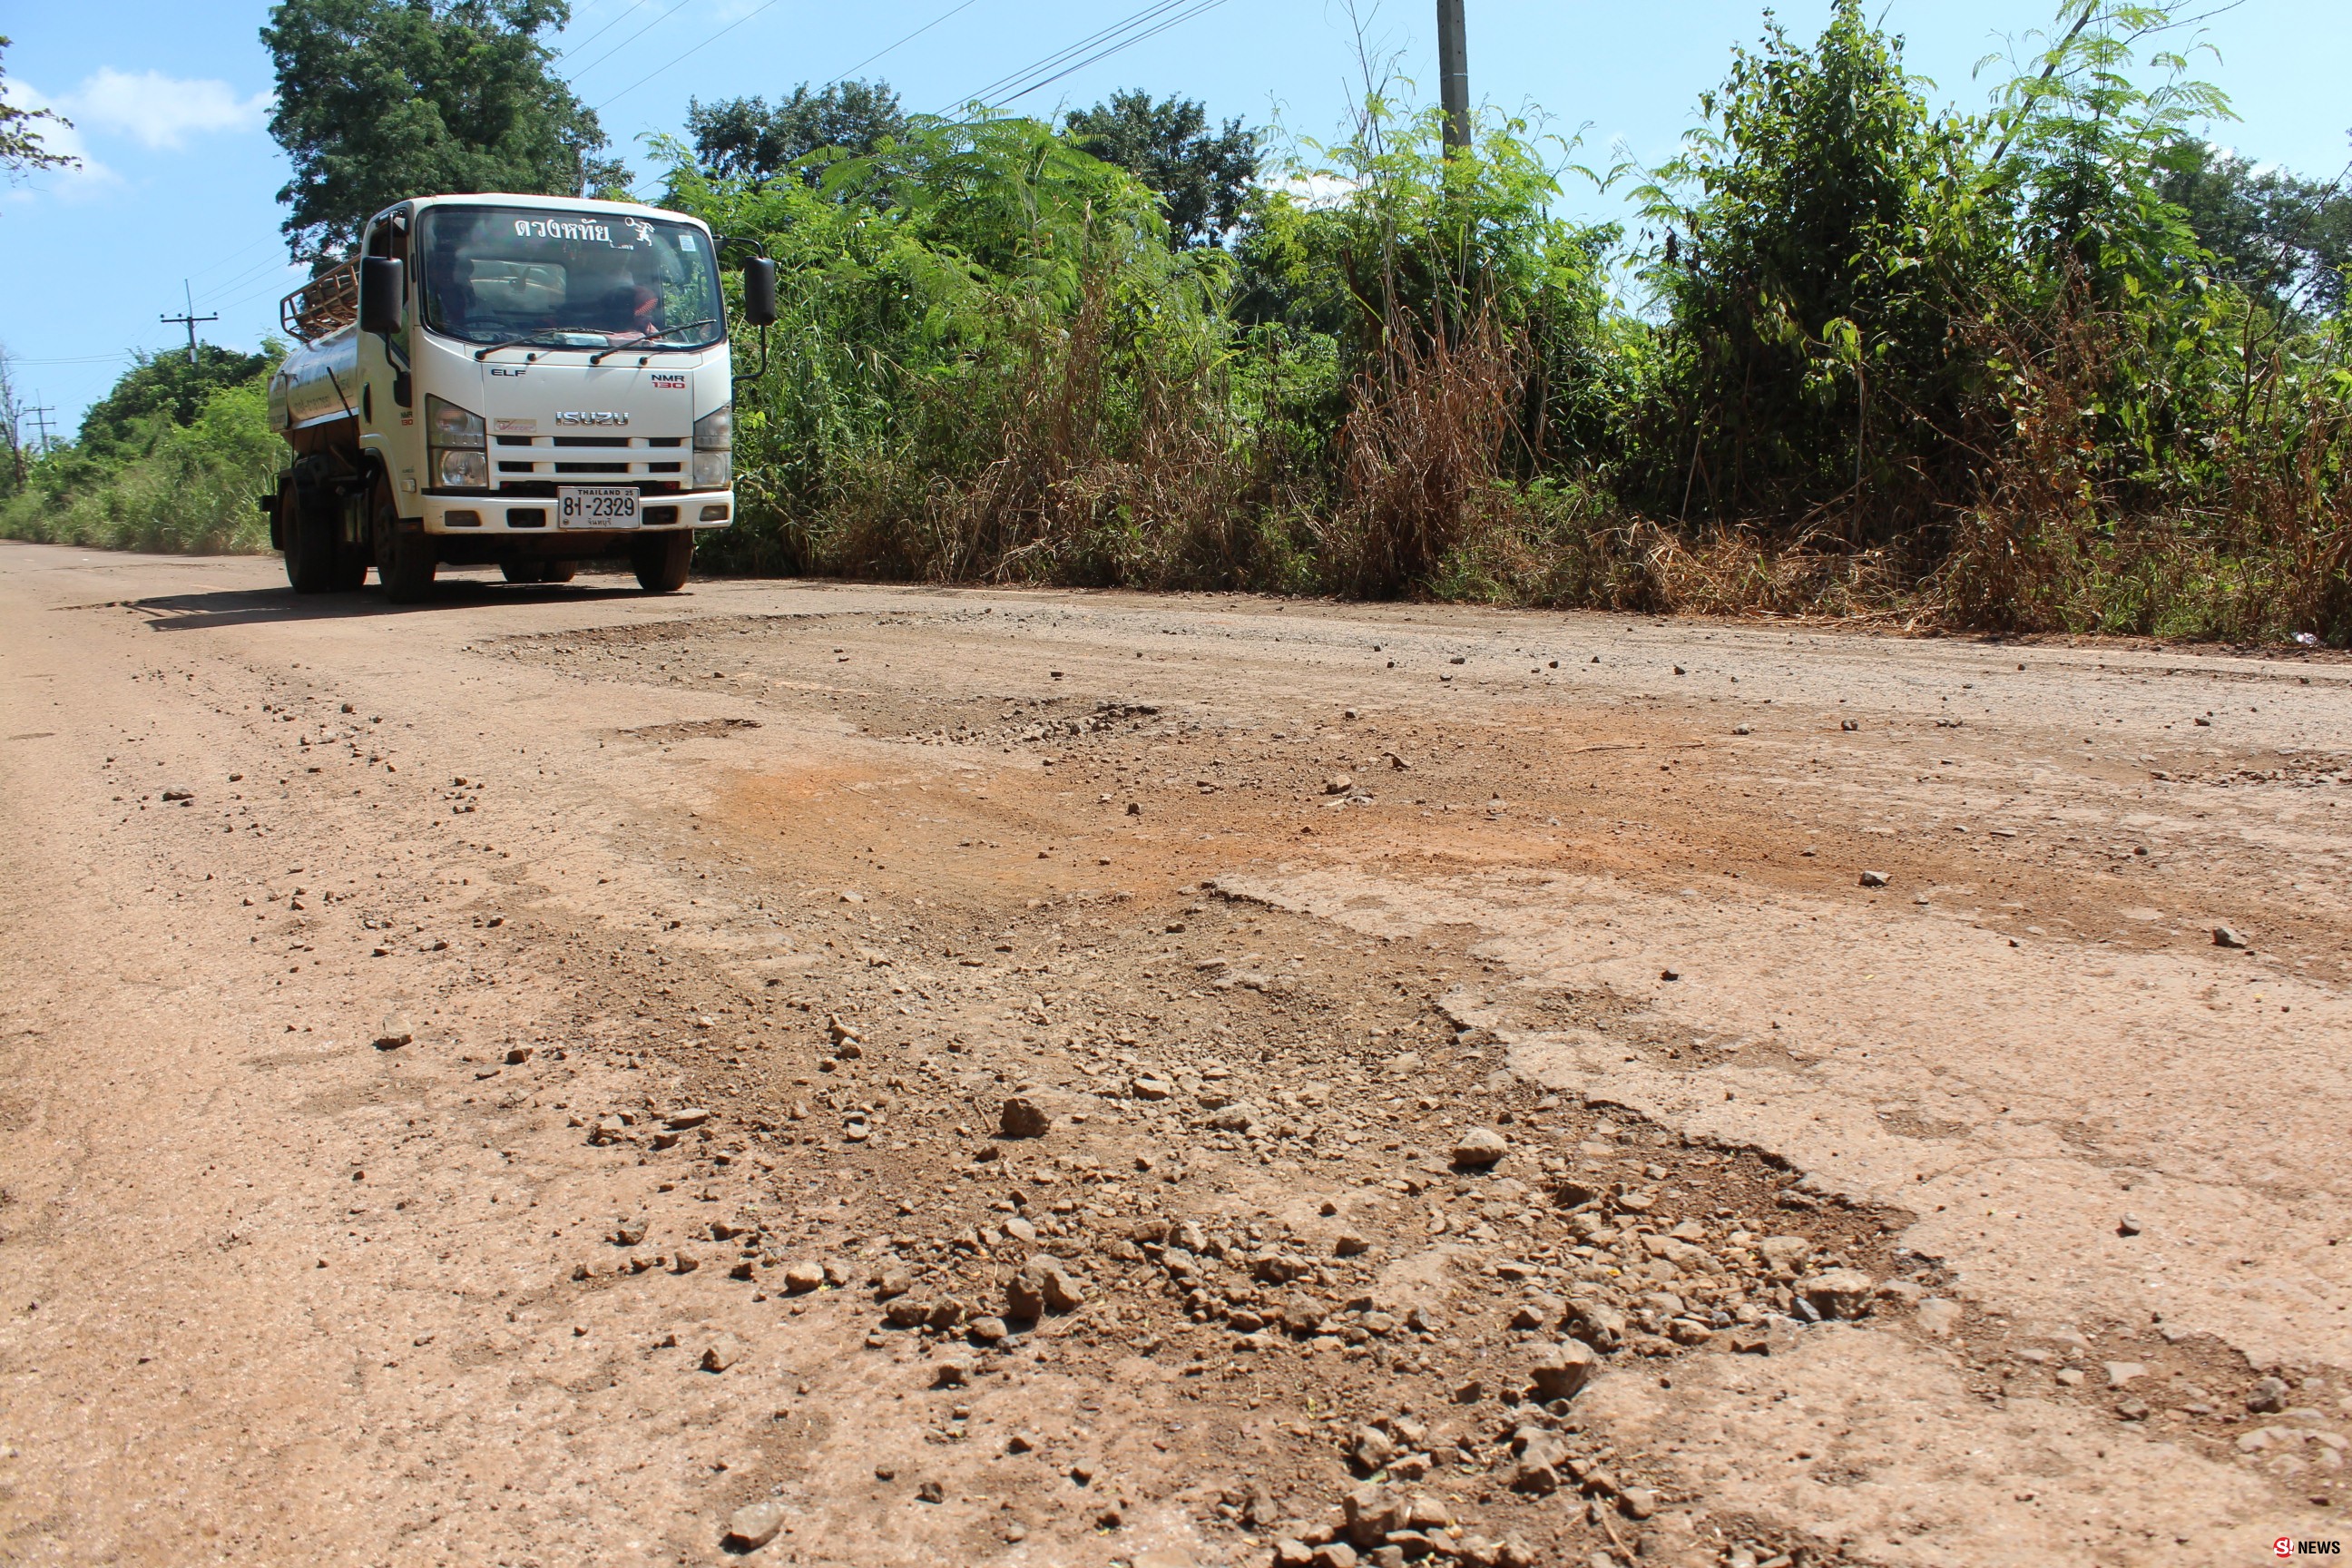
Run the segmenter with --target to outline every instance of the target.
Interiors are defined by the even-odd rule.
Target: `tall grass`
[[[268,548],[268,521],[257,507],[286,458],[282,440],[268,427],[265,380],[221,389],[206,399],[189,426],[159,418],[129,456],[90,454],[69,447],[29,463],[26,486],[0,500],[0,537],[100,548],[196,554],[254,552]]]

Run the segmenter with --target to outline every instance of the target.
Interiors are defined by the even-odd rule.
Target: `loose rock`
[[[782,1530],[787,1517],[782,1504],[772,1500],[764,1500],[736,1510],[730,1518],[724,1541],[725,1547],[737,1552],[754,1551],[772,1542]]]
[[[1852,1268],[1832,1268],[1797,1283],[1797,1294],[1822,1318],[1850,1320],[1867,1314],[1877,1282],[1868,1275]]]
[[[1031,1258],[1006,1285],[1007,1318],[1034,1321],[1046,1311],[1067,1312],[1084,1304],[1086,1298],[1082,1285],[1059,1259],[1043,1256]]]
[[[1003,1136],[1012,1139],[1031,1139],[1044,1137],[1051,1128],[1052,1119],[1046,1111],[1028,1099],[1014,1096],[1004,1102],[1000,1117],[1000,1130]]]
[[[1469,1130],[1456,1143],[1454,1152],[1454,1163],[1461,1165],[1476,1168],[1490,1168],[1507,1155],[1509,1145],[1500,1134],[1490,1129],[1480,1127]]]
[[[1570,1339],[1553,1347],[1538,1357],[1530,1369],[1530,1379],[1542,1401],[1572,1398],[1589,1381],[1598,1368],[1600,1356],[1588,1345]]]

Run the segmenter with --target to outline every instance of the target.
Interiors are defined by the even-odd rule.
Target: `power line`
[[[595,58],[568,73],[567,79],[574,81],[620,52],[687,6],[692,0],[677,0],[677,3]]]
[[[663,74],[777,5],[782,0],[765,0],[762,4],[656,69],[593,107],[596,112],[600,112],[623,97]]]
[[[254,288],[234,298],[219,301],[218,309],[233,310],[258,299],[282,297],[286,291],[278,286],[287,280],[282,276],[263,280],[257,288]]]
[[[1227,0],[1204,0],[1190,11],[1175,16],[1144,32],[1109,46],[1060,71],[1023,87],[1001,101],[1010,103],[1138,44],[1146,41],[1225,4]]]
[[[622,22],[629,18],[636,10],[635,0],[630,0],[603,26],[579,42],[551,56],[550,63],[555,64],[585,48]]]
[[[248,268],[208,289],[206,301],[209,306],[233,291],[244,289],[256,280],[268,278],[275,282],[275,276],[294,269],[294,264],[273,258]]]
[[[972,102],[992,100],[996,94],[1036,72],[1053,68],[1092,47],[1185,4],[1188,0],[1158,0],[1153,4],[1044,58],[997,79],[965,96],[940,112],[949,114]]]
[[[891,53],[976,4],[979,0],[961,0],[927,23],[839,73],[825,83],[826,89],[842,83],[854,74]],[[651,182],[633,187],[630,193],[632,199],[646,200],[661,180],[657,174]]]
[[[969,96],[963,102],[983,102],[1001,108],[1091,66],[1226,4],[1226,0],[1161,0],[1118,24]],[[1097,44],[1091,54],[1084,52]]]
[[[829,82],[827,86],[838,84],[856,73],[945,22],[974,4],[978,0],[962,0],[928,23],[840,73]]]
[[[826,88],[840,84],[857,72],[944,23],[978,2],[978,0],[961,0],[923,25],[840,72],[825,83]]]
[[[239,259],[262,245],[274,243],[273,237],[266,237],[249,244],[220,258],[209,267],[200,269],[191,276],[209,277],[215,272]]]

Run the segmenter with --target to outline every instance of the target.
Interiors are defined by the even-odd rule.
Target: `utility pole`
[[[55,411],[51,405],[34,405],[24,409],[24,413],[31,417],[39,427],[40,450],[46,455],[52,444],[49,434],[47,416]]]
[[[1437,0],[1437,13],[1442,100],[1445,121],[1444,145],[1449,155],[1471,146],[1471,117],[1466,47],[1465,0]]]
[[[159,320],[166,324],[184,324],[187,330],[189,363],[193,368],[197,363],[197,341],[194,327],[200,322],[213,322],[219,319],[216,312],[201,317],[194,316],[192,298],[188,293],[188,280],[184,278],[184,297],[187,301],[183,315],[160,315]]]
[[[21,437],[21,428],[24,408],[16,395],[5,352],[0,352],[0,421],[5,421],[15,485],[21,489],[26,479]]]

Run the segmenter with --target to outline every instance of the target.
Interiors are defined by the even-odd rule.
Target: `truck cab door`
[[[376,455],[393,483],[404,511],[417,490],[418,440],[412,373],[412,350],[417,325],[418,283],[410,254],[411,214],[405,205],[379,214],[364,229],[362,247],[363,256],[403,260],[405,287],[399,330],[382,336],[362,333],[357,345],[362,384],[359,395],[362,443]]]

